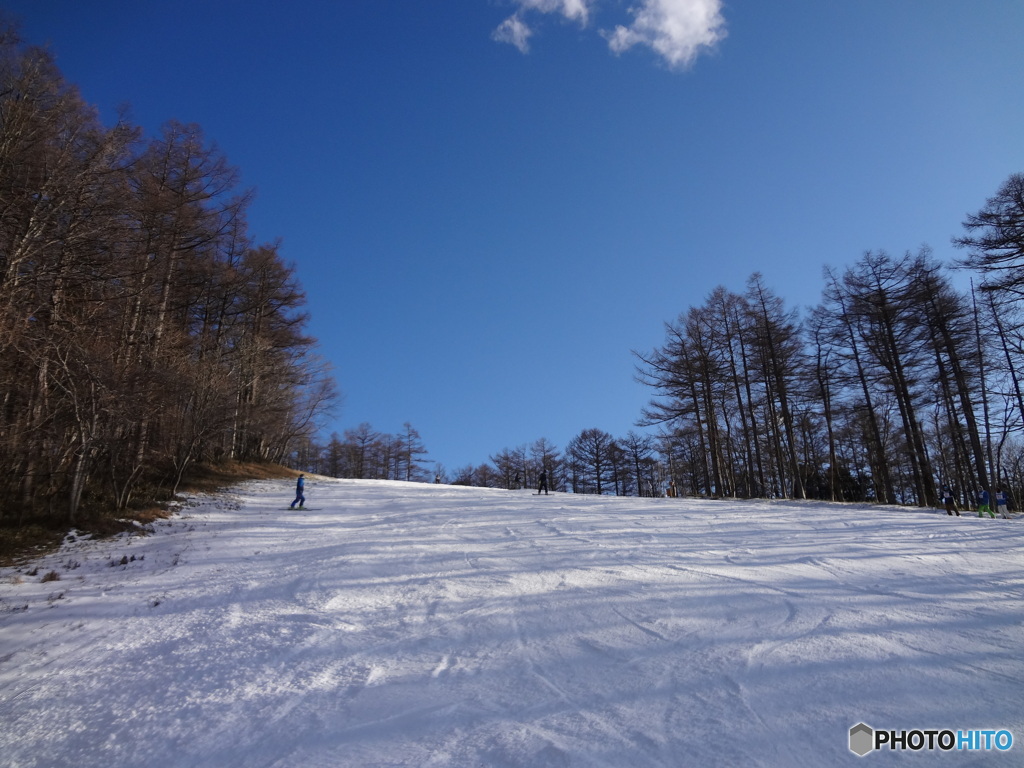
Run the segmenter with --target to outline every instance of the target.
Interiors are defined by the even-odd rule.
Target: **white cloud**
[[[571,20],[577,20],[585,26],[588,22],[591,8],[597,0],[516,0],[521,12],[531,10],[543,13],[557,13]]]
[[[642,6],[633,10],[634,20],[630,27],[619,26],[612,32],[606,34],[612,51],[620,53],[638,44],[649,46],[672,67],[684,67],[689,65],[703,49],[710,48],[725,37],[724,19],[721,14],[722,0],[643,0]]]
[[[491,35],[494,40],[512,44],[524,54],[529,51],[529,38],[534,32],[524,20],[524,15],[530,11],[547,14],[555,13],[586,26],[589,20],[591,7],[597,0],[514,0],[519,7],[516,13],[505,20]]]
[[[495,41],[510,43],[520,50],[524,54],[529,51],[529,38],[532,34],[532,30],[526,25],[518,15],[513,15],[507,19],[493,31],[492,37]]]
[[[704,49],[709,49],[726,36],[721,0],[638,0],[639,5],[629,10],[634,20],[629,26],[617,25],[614,30],[602,32],[614,53],[621,53],[637,45],[648,45],[673,68],[687,67]],[[493,39],[515,45],[523,54],[529,51],[529,38],[534,32],[524,19],[526,13],[556,14],[587,27],[596,5],[603,0],[513,0],[518,7],[515,13],[503,22],[493,33]]]

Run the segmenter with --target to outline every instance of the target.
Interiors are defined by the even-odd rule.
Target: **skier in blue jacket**
[[[1002,488],[998,488],[995,495],[997,512],[1005,519],[1009,519],[1008,508],[1008,494]]]
[[[978,498],[979,505],[978,512],[978,517],[983,517],[984,513],[988,513],[990,517],[995,518],[995,513],[991,510],[990,503],[990,495],[988,489],[982,489]]]
[[[303,509],[305,500],[304,493],[304,475],[300,474],[297,480],[296,489],[296,498],[289,507],[294,510],[296,504],[299,504],[299,509]]]

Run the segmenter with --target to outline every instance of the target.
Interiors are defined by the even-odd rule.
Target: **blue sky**
[[[949,240],[1010,174],[1024,171],[1024,5],[1020,0],[779,0],[438,0],[177,0],[173,3],[126,0],[0,0],[0,8],[20,18],[27,42],[50,45],[64,74],[111,123],[118,105],[130,104],[132,119],[152,137],[169,118],[199,124],[257,194],[249,215],[251,232],[260,243],[279,239],[307,292],[312,331],[333,368],[345,401],[328,433],[369,422],[378,430],[397,433],[408,420],[420,431],[431,457],[451,470],[544,436],[561,447],[590,426],[624,436],[651,394],[634,380],[633,349],[647,351],[663,342],[663,325],[722,285],[739,292],[755,270],[792,306],[812,306],[820,298],[823,265],[844,267],[870,248],[899,253],[929,244],[944,261],[957,256]]]

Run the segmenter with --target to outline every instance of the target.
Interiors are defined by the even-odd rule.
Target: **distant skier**
[[[990,495],[988,489],[982,489],[978,497],[979,506],[978,509],[978,516],[983,517],[984,513],[988,513],[990,517],[995,518],[995,513],[991,510],[990,503]]]
[[[948,486],[944,486],[942,491],[944,504],[948,515],[952,516],[955,512],[955,516],[960,516],[960,512],[956,509],[954,496],[952,490]]]
[[[300,474],[297,480],[296,489],[296,499],[290,504],[290,509],[294,509],[296,504],[299,504],[299,509],[303,509],[305,500],[304,493],[304,475]]]
[[[995,497],[997,510],[1001,517],[1009,520],[1008,507],[1008,496],[1005,490],[998,488]]]
[[[542,470],[539,477],[539,482],[537,494],[538,496],[543,491],[545,495],[549,495],[548,490],[547,477],[546,470]]]

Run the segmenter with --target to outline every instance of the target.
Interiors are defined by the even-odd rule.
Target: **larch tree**
[[[990,290],[1004,291],[1019,297],[1024,295],[1024,174],[1016,173],[1011,175],[977,213],[968,215],[963,224],[966,234],[953,240],[954,244],[969,251],[968,256],[960,262],[962,266],[981,272],[985,280],[984,287]]]

